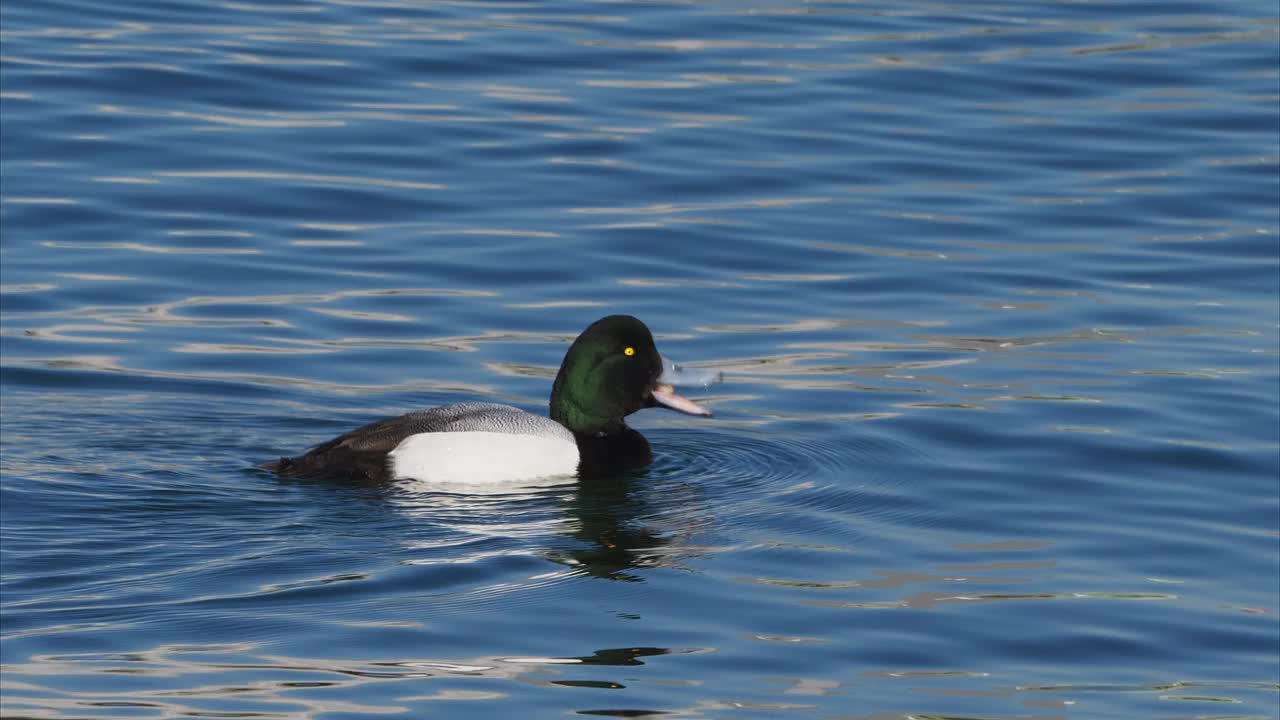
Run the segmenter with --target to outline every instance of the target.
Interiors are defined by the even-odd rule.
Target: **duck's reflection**
[[[647,523],[646,519],[654,517],[670,518],[671,514],[655,506],[655,498],[649,493],[640,492],[636,487],[646,479],[635,474],[608,478],[591,478],[579,480],[575,491],[564,503],[565,515],[572,529],[567,535],[580,542],[581,546],[553,550],[547,554],[549,559],[578,567],[592,576],[627,581],[639,581],[640,576],[629,571],[636,568],[659,566],[672,557],[667,547],[678,537],[686,537],[690,528],[658,527]]]
[[[360,481],[272,477],[284,483],[321,483],[355,493],[365,507],[392,510],[392,516],[411,521],[397,532],[401,543],[412,550],[429,550],[431,557],[415,558],[411,564],[461,563],[497,555],[532,554],[590,576],[634,582],[642,579],[635,569],[680,566],[681,550],[705,523],[704,503],[695,486],[648,469],[613,476],[586,478],[551,478],[527,484],[491,486],[430,485],[415,481]]]

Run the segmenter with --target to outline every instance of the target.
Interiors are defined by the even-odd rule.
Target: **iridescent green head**
[[[567,351],[552,390],[550,406],[550,417],[577,434],[615,434],[625,428],[624,417],[645,407],[664,406],[689,414],[710,415],[708,411],[677,395],[662,380],[664,362],[654,343],[652,334],[642,321],[630,316],[614,315],[598,320],[581,333]]]

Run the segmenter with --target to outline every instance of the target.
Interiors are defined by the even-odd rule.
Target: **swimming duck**
[[[709,416],[712,412],[675,393],[671,384],[682,371],[658,354],[651,332],[643,322],[631,316],[615,315],[600,319],[584,330],[567,350],[550,394],[550,417],[538,416],[508,405],[480,402],[445,405],[375,422],[323,443],[298,458],[284,458],[265,467],[290,476],[334,476],[374,480],[413,479],[444,483],[496,483],[564,475],[597,476],[645,466],[652,461],[651,447],[643,435],[627,426],[623,418],[641,409],[661,406],[692,415]],[[705,374],[699,377],[704,384],[715,381]]]

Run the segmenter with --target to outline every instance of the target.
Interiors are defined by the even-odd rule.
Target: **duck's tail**
[[[275,473],[285,475],[290,474],[290,470],[294,469],[296,466],[295,460],[287,457],[282,457],[278,459],[261,463],[256,467]]]
[[[294,458],[284,457],[257,465],[257,467],[283,477],[346,480],[364,482],[376,482],[390,479],[385,460],[381,453],[358,454],[345,454],[339,457],[311,453]]]

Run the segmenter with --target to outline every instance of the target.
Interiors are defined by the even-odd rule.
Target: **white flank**
[[[543,477],[573,475],[577,472],[579,453],[575,443],[564,438],[492,432],[438,432],[414,434],[406,438],[388,454],[389,467],[394,478],[454,484],[486,484],[519,481]]]

